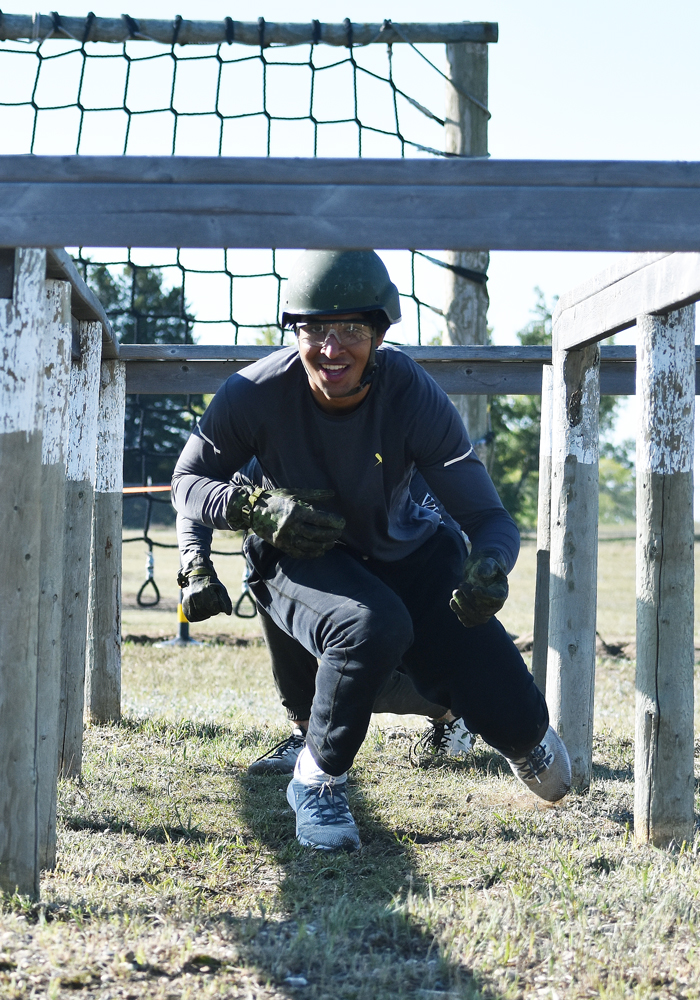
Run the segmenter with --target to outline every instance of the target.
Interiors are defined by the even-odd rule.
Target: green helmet
[[[389,324],[400,322],[401,314],[398,290],[391,280],[384,264],[378,255],[372,250],[349,251],[306,250],[298,259],[287,283],[282,322],[283,327],[291,325],[296,317],[305,316],[367,312],[383,312]]]

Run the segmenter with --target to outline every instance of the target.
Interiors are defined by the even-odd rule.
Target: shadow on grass
[[[394,998],[424,997],[495,998],[469,971],[442,951],[439,941],[439,929],[426,901],[430,891],[416,865],[415,844],[434,840],[388,828],[358,782],[349,779],[349,801],[362,838],[362,849],[353,853],[328,853],[302,848],[295,839],[295,818],[285,799],[288,777],[251,777],[244,773],[235,777],[241,804],[241,817],[253,836],[267,847],[282,870],[277,906],[294,917],[297,930],[293,948],[287,949],[288,961],[313,988],[313,997]],[[252,947],[250,956],[262,968],[266,959]]]

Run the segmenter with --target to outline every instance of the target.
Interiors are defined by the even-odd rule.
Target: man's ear
[[[376,347],[379,347],[382,343],[384,339],[386,331],[379,333],[377,333],[376,338]]]

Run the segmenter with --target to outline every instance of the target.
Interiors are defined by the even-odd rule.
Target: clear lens
[[[355,321],[349,322],[333,322],[306,323],[297,328],[300,337],[311,346],[323,346],[329,335],[333,334],[341,346],[350,346],[372,338],[373,328],[367,324],[360,323]]]

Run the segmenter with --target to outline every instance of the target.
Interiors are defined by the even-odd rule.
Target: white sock
[[[330,785],[341,784],[345,782],[347,777],[347,773],[337,776],[332,776],[321,769],[316,763],[308,747],[306,745],[299,755],[296,762],[294,773],[294,778],[304,784],[309,786],[320,785],[325,783]]]

